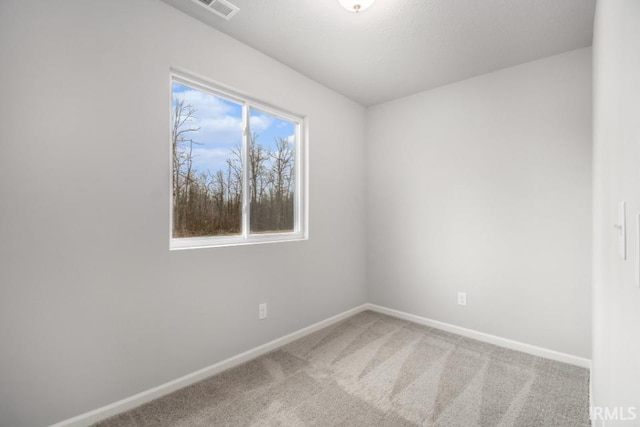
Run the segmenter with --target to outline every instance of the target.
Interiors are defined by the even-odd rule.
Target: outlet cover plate
[[[467,305],[467,294],[463,292],[458,292],[457,299],[458,297],[458,305],[465,306]]]

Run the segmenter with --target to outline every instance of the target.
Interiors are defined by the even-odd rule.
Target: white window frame
[[[308,140],[308,120],[305,116],[296,114],[253,98],[218,83],[177,70],[171,69],[169,89],[170,92],[169,148],[169,215],[170,219],[169,230],[170,250],[177,250],[281,242],[308,240],[308,158],[307,154]],[[243,117],[242,153],[243,177],[242,234],[235,236],[211,236],[180,238],[173,238],[173,199],[172,195],[173,181],[173,154],[171,136],[171,129],[173,117],[173,92],[172,87],[174,82],[242,105]],[[250,131],[249,112],[253,108],[296,124],[295,141],[295,182],[294,205],[294,230],[289,232],[265,233],[250,234],[250,223],[249,168],[246,167],[247,163]]]

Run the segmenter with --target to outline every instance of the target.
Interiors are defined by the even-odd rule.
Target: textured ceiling
[[[364,12],[357,14],[344,10],[336,0],[230,0],[241,9],[230,21],[222,20],[190,0],[163,0],[194,17],[274,58],[307,76],[366,106],[372,105],[514,65],[574,49],[590,46],[592,41],[595,0],[379,0]]]

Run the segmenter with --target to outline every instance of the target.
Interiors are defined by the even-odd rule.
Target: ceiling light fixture
[[[339,0],[340,4],[349,11],[357,13],[363,11],[372,5],[376,0]]]

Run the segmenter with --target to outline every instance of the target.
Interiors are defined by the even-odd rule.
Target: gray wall
[[[143,391],[324,319],[365,302],[364,194],[364,143],[365,111],[362,107],[156,0],[58,1],[0,1],[0,57],[2,61],[0,132],[2,143],[0,193],[0,426],[31,427],[53,423]],[[310,241],[169,252],[169,66],[178,66],[221,82],[273,104],[310,117]],[[258,302],[269,302],[269,319],[257,321]]]
[[[368,186],[368,280],[370,301],[387,307],[514,340],[588,358],[590,354],[591,137],[591,49],[582,49],[492,73],[371,108],[368,114],[367,158]],[[468,292],[468,307],[457,306],[456,291]]]
[[[599,1],[597,8],[594,44],[594,245],[593,318],[594,322],[592,384],[594,405],[612,410],[620,407],[629,416],[629,407],[634,407],[638,417],[640,409],[640,289],[636,281],[639,259],[636,217],[640,211],[640,26],[640,3],[636,0]],[[618,234],[615,229],[617,205],[622,200],[627,201],[627,261],[619,259],[617,248]],[[606,426],[625,425],[638,425],[636,421],[606,421]],[[600,420],[593,427],[603,426]]]

